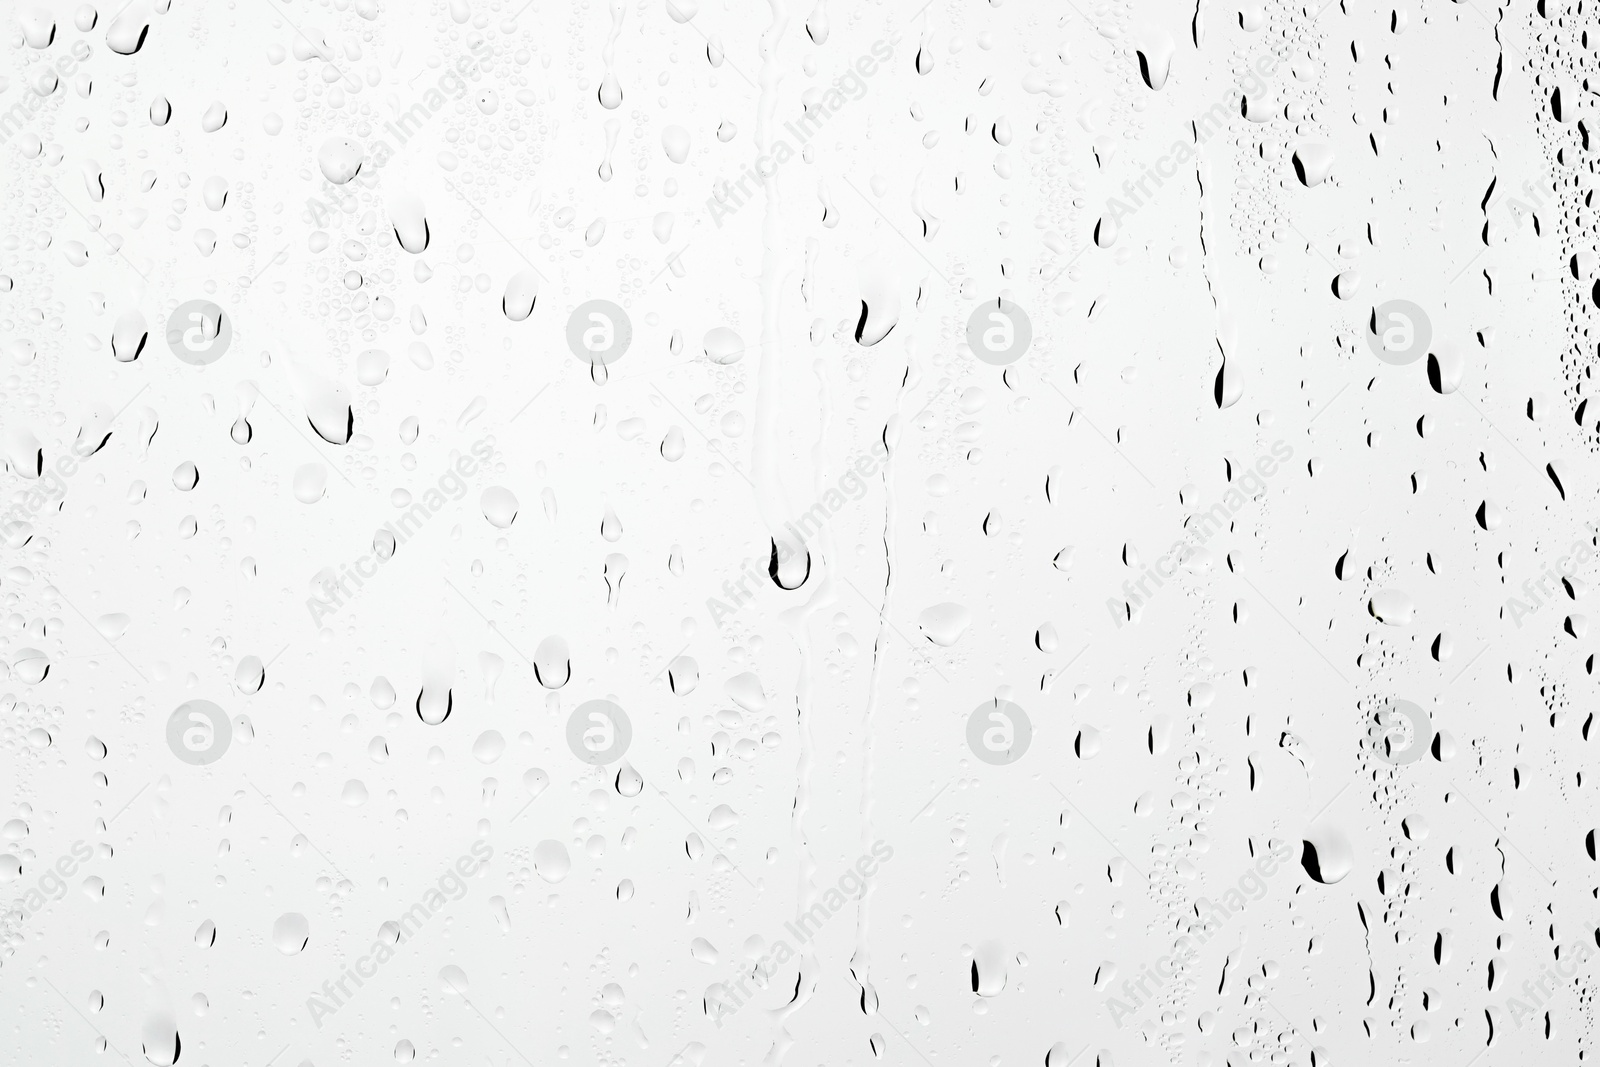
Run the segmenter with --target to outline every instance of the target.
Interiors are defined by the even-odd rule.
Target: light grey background
[[[1587,392],[1595,258],[1582,19],[1571,6],[1005,3],[631,4],[118,1],[9,4],[0,103],[0,428],[5,436],[0,1015],[5,1063],[173,1062],[267,1064],[431,1058],[498,1064],[1147,1063],[1572,1062],[1589,1046],[1595,915],[1588,775],[1594,410],[1574,416]],[[567,748],[568,716],[598,698],[626,708],[633,734],[624,759],[595,768]],[[1424,310],[1433,341],[1406,366],[1378,360],[1365,339],[1373,308],[1396,299]],[[566,342],[574,308],[611,300],[632,324],[628,351],[593,370]],[[196,299],[221,307],[233,331],[226,353],[202,366],[173,355],[167,317]],[[1033,735],[1021,758],[997,764],[968,749],[968,717],[999,699],[1025,709]],[[1030,347],[1005,367],[974,357],[968,320],[1001,297],[1029,315]],[[443,879],[448,899],[328,1015],[332,985]],[[167,743],[173,711],[197,699],[224,709],[232,739],[212,763]],[[1422,708],[1438,750],[1397,759],[1416,736],[1374,721],[1396,699]],[[706,1002],[775,954],[785,957],[726,1014]],[[829,897],[881,840],[868,889]],[[391,559],[374,536],[423,505]],[[821,933],[803,945],[787,925],[821,905]]]

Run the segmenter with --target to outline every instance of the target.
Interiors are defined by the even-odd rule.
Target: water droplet
[[[134,0],[123,6],[107,27],[106,43],[110,50],[120,55],[134,55],[141,49],[148,35],[150,14],[148,3],[143,0]]]
[[[681,164],[687,160],[691,144],[690,134],[684,127],[677,125],[669,125],[663,129],[661,138],[664,151],[671,162]]]
[[[875,254],[863,263],[859,271],[859,282],[861,294],[861,306],[854,334],[856,342],[865,347],[876,345],[886,338],[898,323],[901,312],[901,304],[898,281],[883,259]]]
[[[24,684],[33,685],[44,681],[49,673],[51,664],[45,653],[40,650],[26,647],[17,650],[12,661],[11,669],[16,679]]]
[[[259,657],[251,655],[241,658],[235,669],[234,683],[239,692],[248,694],[260,691],[265,681],[265,668],[262,661]]]
[[[672,692],[678,695],[686,695],[694,691],[698,684],[700,675],[698,663],[692,657],[680,656],[670,662],[668,669],[668,681]]]
[[[367,349],[357,356],[357,379],[360,384],[370,387],[375,387],[386,381],[390,366],[390,357],[387,352],[377,349]]]
[[[420,254],[428,248],[431,235],[422,200],[414,194],[402,193],[393,197],[388,204],[391,225],[398,243],[407,253]]]
[[[955,603],[946,602],[929,607],[918,615],[918,627],[927,639],[937,645],[946,647],[954,646],[971,623],[971,613],[964,607]]]
[[[321,500],[325,495],[328,477],[328,471],[325,465],[319,462],[314,462],[299,466],[295,472],[293,482],[293,493],[297,501],[303,504],[312,504]]]
[[[971,991],[983,997],[994,997],[1004,990],[1007,980],[1007,958],[1005,949],[1000,942],[991,940],[981,944],[975,949],[970,966]]]
[[[1374,594],[1369,601],[1368,607],[1371,615],[1387,625],[1394,626],[1410,626],[1415,613],[1415,605],[1409,596],[1399,589],[1382,589]]]
[[[681,429],[674,424],[667,431],[660,446],[660,452],[663,457],[670,462],[675,462],[682,458],[685,453],[686,447],[685,437]]]
[[[639,796],[643,792],[644,781],[641,775],[624,760],[620,765],[614,781],[614,787],[617,793],[621,796],[630,798]]]
[[[282,914],[275,922],[272,929],[272,942],[279,952],[285,955],[296,955],[303,951],[309,941],[309,922],[303,914],[290,912]]]
[[[716,327],[706,333],[703,342],[703,348],[707,357],[711,362],[721,365],[728,365],[739,362],[745,355],[744,343],[738,333],[727,327]]]
[[[805,28],[808,36],[814,44],[820,46],[825,44],[828,38],[830,29],[826,6],[826,0],[819,0],[805,21]]]
[[[513,322],[523,321],[529,317],[535,305],[539,288],[537,272],[529,268],[514,275],[508,282],[502,302],[502,310],[506,317]]]
[[[1343,880],[1352,870],[1354,863],[1354,851],[1348,837],[1338,828],[1325,820],[1311,827],[1306,833],[1303,843],[1301,863],[1307,874],[1316,882],[1331,885]]]
[[[555,840],[547,839],[538,843],[533,850],[533,864],[535,872],[541,879],[552,884],[561,883],[571,872],[571,857],[565,845]]]
[[[174,1067],[181,1055],[181,1041],[174,1015],[168,1010],[156,1009],[147,1012],[141,1033],[141,1049],[147,1061],[156,1067]]]
[[[295,379],[309,424],[322,439],[330,444],[346,445],[354,434],[354,412],[349,393],[345,387],[304,366],[295,366]]]
[[[228,113],[221,101],[214,101],[207,109],[201,118],[201,125],[203,132],[214,133],[220,130],[227,123]]]
[[[482,733],[474,742],[472,748],[473,757],[481,763],[491,764],[499,760],[505,749],[506,745],[504,737],[497,731],[490,730]]]
[[[552,635],[541,641],[534,654],[534,663],[536,679],[544,688],[554,690],[563,687],[570,680],[571,672],[570,652],[566,641],[558,636]]]
[[[764,709],[766,705],[766,696],[758,675],[750,672],[744,672],[729,679],[725,684],[725,691],[729,698],[746,711],[756,713]]]
[[[114,323],[111,338],[111,347],[114,358],[119,362],[131,362],[137,359],[142,352],[148,338],[148,326],[144,315],[137,309],[130,309],[120,315]]]
[[[438,973],[439,988],[446,993],[464,998],[470,987],[467,975],[460,967],[452,964],[444,966]]]
[[[493,526],[500,529],[510,528],[517,515],[519,506],[517,499],[510,490],[499,486],[493,486],[484,490],[480,497],[480,506],[487,521]]]
[[[1300,144],[1295,150],[1292,157],[1293,166],[1297,177],[1303,186],[1310,188],[1318,186],[1330,176],[1336,156],[1331,147],[1325,144],[1308,142]]]
[[[317,154],[317,160],[320,171],[329,182],[335,185],[344,185],[354,179],[362,169],[363,153],[361,146],[351,139],[336,135],[324,140]]]

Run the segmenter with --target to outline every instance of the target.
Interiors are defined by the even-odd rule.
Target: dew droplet
[[[272,927],[272,943],[279,952],[285,955],[295,955],[303,951],[309,941],[309,922],[303,914],[292,912],[281,914]]]
[[[502,310],[506,317],[514,323],[527,319],[534,308],[539,290],[538,275],[531,267],[516,274],[508,281],[502,301]]]
[[[500,529],[510,528],[517,515],[519,504],[514,494],[508,489],[498,486],[493,486],[484,490],[480,497],[480,506],[487,521],[493,526]]]
[[[706,333],[703,340],[703,348],[707,357],[711,362],[721,365],[729,365],[740,361],[745,355],[744,343],[738,333],[727,327],[716,327]]]
[[[571,872],[571,859],[567,847],[559,841],[548,839],[538,842],[533,851],[533,864],[535,872],[542,879],[548,883],[555,884],[564,880]]]
[[[317,153],[318,167],[325,178],[334,185],[344,185],[354,179],[360,172],[363,162],[363,151],[359,144],[346,137],[336,136],[325,139]]]
[[[971,622],[971,613],[964,607],[955,603],[946,602],[934,605],[921,612],[918,617],[918,627],[927,639],[937,645],[944,647],[953,646],[960,638]]]

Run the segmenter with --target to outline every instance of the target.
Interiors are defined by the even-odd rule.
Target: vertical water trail
[[[797,898],[797,915],[809,910],[818,897],[814,875],[817,867],[805,835],[804,818],[810,807],[810,771],[812,760],[811,724],[814,653],[809,629],[812,617],[839,600],[830,566],[837,557],[830,528],[825,523],[818,532],[818,555],[823,564],[821,575],[804,604],[784,612],[779,618],[789,626],[801,656],[796,685],[796,705],[801,747],[793,825],[800,861]],[[764,1064],[779,1064],[793,1043],[783,1023],[808,1002],[818,984],[815,954],[808,943],[801,951],[798,980],[791,1001],[773,1012],[776,1034]],[[825,444],[831,424],[831,407],[827,398],[825,361],[819,358],[812,362],[818,384],[819,402],[818,430],[812,449],[814,475],[813,490],[819,499],[826,488]]]
[[[1206,240],[1206,204],[1208,193],[1209,164],[1202,153],[1196,163],[1196,176],[1199,193],[1198,220],[1202,271],[1214,308],[1214,337],[1222,360],[1212,387],[1212,398],[1217,408],[1222,409],[1232,406],[1240,397],[1242,390],[1236,356],[1237,340],[1237,325],[1226,298],[1221,292],[1218,280],[1213,274],[1211,253]]]
[[[778,454],[781,383],[784,357],[781,335],[780,312],[785,266],[783,208],[773,163],[767,165],[759,175],[766,200],[762,224],[761,327],[751,464],[759,515],[769,531],[773,551],[769,572],[780,588],[793,589],[802,585],[809,571],[809,555],[786,527],[790,510]],[[761,40],[760,95],[755,133],[758,158],[769,157],[778,93],[781,80],[777,52],[789,24],[788,10],[782,0],[769,0],[773,18]]]
[[[752,450],[752,471],[759,514],[771,533],[773,554],[769,573],[781,588],[796,588],[803,582],[810,566],[804,550],[785,530],[786,502],[778,459],[778,398],[783,362],[780,311],[783,282],[789,272],[785,265],[781,203],[775,173],[760,174],[766,206],[762,223],[761,336]],[[795,696],[795,707],[800,747],[791,820],[791,845],[797,857],[796,919],[813,905],[818,895],[815,882],[816,863],[806,833],[805,820],[811,801],[810,776],[814,757],[810,725],[812,653],[805,625],[812,607],[809,602],[791,625],[800,651]],[[784,0],[768,0],[773,18],[761,38],[760,94],[755,139],[759,154],[767,155],[780,78],[777,52],[790,20]],[[798,975],[791,1001],[769,1012],[774,1032],[763,1062],[768,1067],[779,1067],[795,1043],[786,1026],[788,1018],[805,1005],[816,985],[818,964],[811,941],[798,946]],[[824,591],[818,588],[811,599],[816,600]]]
[[[883,431],[883,442],[889,453],[883,469],[885,509],[882,537],[884,549],[885,574],[878,630],[874,643],[868,694],[861,724],[863,752],[860,807],[862,852],[869,853],[874,839],[872,822],[873,732],[878,700],[877,694],[894,588],[894,550],[896,503],[893,475],[901,428],[903,402],[907,394],[920,380],[920,370],[914,358],[915,328],[926,286],[920,283],[911,321],[903,323],[906,363],[892,411]],[[855,944],[850,966],[852,975],[860,988],[860,1008],[869,1016],[877,1012],[877,995],[870,979],[870,955],[868,947],[871,899],[874,889],[873,881],[867,878],[862,895],[858,902]]]
[[[602,60],[606,69],[597,95],[602,106],[609,110],[614,110],[620,106],[622,99],[622,92],[620,84],[613,71],[615,59],[615,46],[620,34],[627,6],[621,0],[612,0],[610,5],[611,25],[606,41],[602,49]]]

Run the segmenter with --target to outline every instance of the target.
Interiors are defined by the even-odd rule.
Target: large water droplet
[[[1293,153],[1292,162],[1297,177],[1303,185],[1309,188],[1318,186],[1330,176],[1335,159],[1335,155],[1331,147],[1325,144],[1307,142],[1298,146]]]
[[[1323,884],[1335,884],[1347,876],[1354,865],[1354,851],[1348,837],[1338,828],[1325,820],[1311,827],[1304,836],[1301,859],[1302,866],[1312,879]]]
[[[265,668],[262,661],[258,656],[244,656],[236,666],[234,683],[239,692],[247,694],[260,691],[263,686],[265,678]]]
[[[174,1016],[170,1011],[158,1009],[147,1013],[141,1032],[143,1055],[155,1067],[174,1067],[181,1055],[181,1041]]]
[[[984,998],[998,995],[1005,987],[1007,979],[1007,962],[1006,951],[1000,942],[991,940],[978,945],[974,952],[970,967],[971,990]]]
[[[309,922],[303,914],[290,912],[282,914],[275,922],[272,931],[272,942],[279,952],[285,955],[295,955],[301,952],[309,942]]]
[[[745,672],[729,678],[725,685],[725,693],[745,711],[757,713],[766,707],[766,696],[759,678],[755,673]]]
[[[345,387],[308,368],[297,366],[295,375],[308,421],[319,437],[331,444],[342,445],[349,443],[354,431],[354,413],[349,392]]]
[[[303,504],[312,504],[321,500],[325,495],[328,478],[328,471],[326,466],[318,461],[299,466],[295,472],[293,482],[293,493],[297,501]]]
[[[857,344],[868,347],[879,344],[897,325],[901,312],[901,301],[897,279],[882,259],[875,254],[862,264],[859,273],[861,306],[854,334]]]
[[[228,113],[221,101],[214,101],[207,109],[201,118],[201,126],[204,132],[211,133],[218,131],[227,123]]]
[[[514,322],[526,320],[534,309],[539,289],[538,274],[531,267],[516,274],[508,281],[502,301],[502,309],[507,318]]]
[[[472,748],[472,753],[475,759],[484,764],[491,764],[497,761],[503,755],[506,745],[504,737],[497,731],[489,730],[482,733],[474,742]]]
[[[392,227],[398,242],[405,251],[414,254],[420,254],[428,248],[431,235],[422,200],[417,195],[402,193],[391,199],[388,208]]]
[[[685,162],[688,156],[691,145],[690,133],[684,127],[677,125],[669,125],[662,131],[662,142],[665,153],[673,163],[681,164]]]
[[[552,635],[541,641],[534,654],[534,663],[536,679],[544,688],[553,690],[561,688],[569,681],[571,674],[570,652],[566,641],[558,636]]]
[[[553,884],[563,881],[571,871],[571,859],[567,847],[559,841],[546,839],[535,846],[533,853],[533,864],[535,872],[546,882]]]
[[[493,486],[484,490],[480,498],[480,506],[487,521],[492,525],[501,529],[509,528],[517,516],[519,504],[514,494],[508,489],[498,486]]]
[[[918,627],[926,638],[935,644],[945,647],[953,646],[960,638],[972,620],[970,611],[959,604],[948,602],[934,605],[921,612],[918,617]]]
[[[356,177],[362,168],[363,154],[361,146],[351,139],[336,135],[325,140],[318,151],[317,160],[320,171],[329,182],[335,185],[344,185]]]
[[[150,10],[147,0],[134,0],[122,7],[107,27],[106,42],[111,51],[121,55],[133,55],[142,48],[149,30]]]
[[[670,662],[667,673],[670,688],[676,695],[686,695],[694,691],[699,681],[699,667],[696,660],[688,656],[679,656]]]
[[[744,344],[739,334],[727,327],[716,327],[706,333],[703,342],[703,348],[708,359],[719,365],[727,365],[735,363],[742,359],[745,354]]]
[[[124,312],[118,317],[113,326],[111,344],[113,357],[119,362],[131,362],[137,359],[142,352],[148,338],[148,329],[147,322],[142,312],[135,308]]]

